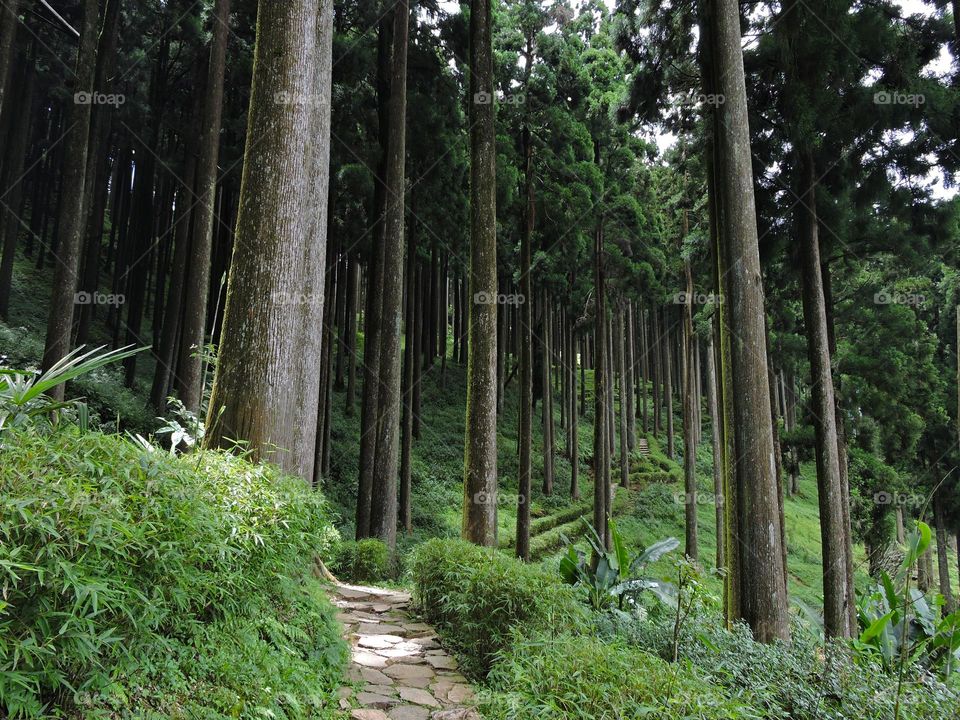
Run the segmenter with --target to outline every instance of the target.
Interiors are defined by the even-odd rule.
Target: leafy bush
[[[509,652],[501,654],[489,680],[495,691],[487,695],[482,709],[486,718],[510,720],[563,717],[568,720],[618,720],[622,718],[765,718],[746,701],[730,696],[696,675],[691,667],[672,665],[654,655],[616,640],[564,633],[553,637],[543,635],[518,639]]]
[[[67,717],[317,717],[336,690],[345,653],[330,606],[316,582],[303,574],[315,553],[324,553],[335,540],[324,499],[298,480],[227,454],[208,452],[181,458],[144,449],[125,439],[66,427],[49,435],[21,429],[8,433],[0,464],[0,709],[12,717],[41,717],[53,707]]]
[[[531,632],[541,628],[578,624],[585,616],[571,589],[561,584],[557,578],[539,567],[527,565],[494,549],[479,547],[461,540],[449,539],[431,539],[416,549],[411,564],[417,602],[428,620],[434,623],[443,636],[461,656],[465,671],[475,676],[484,676],[489,672],[496,653],[506,648],[511,643],[511,629],[521,626]]]
[[[389,551],[387,547],[380,539],[369,538],[358,541],[345,541],[339,544],[334,553],[330,568],[335,575],[356,582],[368,582],[381,580],[387,576],[389,568]]]
[[[722,617],[712,613],[700,613],[689,619],[681,631],[679,646],[680,665],[694,663],[701,676],[730,695],[748,697],[752,706],[761,709],[756,717],[798,720],[846,720],[853,718],[893,720],[897,691],[897,679],[866,658],[857,657],[843,643],[836,643],[825,649],[821,638],[799,623],[793,625],[790,643],[765,644],[756,642],[747,626],[738,624],[731,630],[724,629]],[[960,704],[960,696],[921,669],[911,666],[902,688],[900,720],[923,720],[955,717]],[[667,613],[652,613],[643,622],[614,615],[603,616],[604,632],[609,642],[621,641],[664,657],[671,656],[674,633],[673,618]]]

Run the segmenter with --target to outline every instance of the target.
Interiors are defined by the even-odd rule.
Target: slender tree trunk
[[[214,203],[217,179],[224,81],[231,0],[216,0],[212,22],[213,37],[210,49],[208,72],[201,123],[201,138],[196,180],[197,196],[191,246],[191,261],[188,265],[180,358],[178,363],[179,397],[189,410],[196,412],[200,408],[202,384],[202,359],[196,350],[203,347],[207,323],[207,305],[209,292],[213,234],[215,218]],[[298,98],[278,95],[275,102],[303,102]]]
[[[380,340],[378,419],[371,512],[371,534],[383,540],[391,550],[395,548],[397,523],[397,475],[401,374],[401,327],[402,315],[405,199],[405,152],[407,45],[410,17],[408,0],[397,0],[394,11],[389,133],[386,175],[387,190]]]
[[[497,524],[496,351],[497,306],[495,302],[478,303],[478,298],[495,299],[497,295],[496,228],[496,138],[492,97],[494,92],[491,0],[478,0],[471,4],[470,24],[470,137],[471,143],[470,210],[471,244],[470,267],[470,295],[472,299],[469,321],[466,428],[464,472],[464,497],[463,538],[478,544],[494,546],[497,542]]]
[[[606,545],[607,533],[607,496],[609,492],[609,479],[608,445],[606,436],[607,420],[607,413],[605,405],[607,397],[606,386],[606,317],[605,279],[603,257],[603,222],[601,217],[597,222],[594,240],[595,340],[594,369],[594,432],[593,455],[594,483],[593,524],[598,535]]]
[[[614,348],[616,368],[619,379],[618,385],[619,391],[618,417],[620,437],[619,442],[619,459],[620,485],[626,488],[629,487],[629,449],[627,435],[627,414],[626,401],[629,394],[626,384],[626,374],[624,339],[626,334],[624,318],[624,312],[622,308],[615,316],[616,336]]]
[[[827,637],[849,637],[852,631],[848,623],[846,585],[846,559],[843,547],[844,530],[841,506],[842,498],[833,385],[820,261],[815,192],[816,173],[811,152],[803,151],[800,185],[803,201],[799,210],[798,224],[800,228],[801,250],[802,295],[812,381],[811,388],[813,403],[812,414],[816,437],[817,468],[823,560],[824,605],[824,629]]]
[[[554,448],[553,441],[554,437],[552,403],[551,368],[551,315],[548,294],[544,291],[542,297],[542,366],[541,379],[542,405],[541,410],[543,441],[543,460],[544,464],[543,493],[548,496],[552,494],[554,479]]]
[[[379,137],[381,150],[374,195],[374,245],[367,268],[366,305],[364,316],[364,369],[361,408],[359,471],[356,517],[356,539],[370,537],[375,457],[376,453],[379,388],[380,334],[382,302],[381,290],[385,245],[385,215],[387,199],[386,180],[386,166],[389,149],[389,104],[391,69],[390,52],[392,34],[391,17],[389,13],[379,21],[377,56],[377,92]]]
[[[684,307],[682,367],[684,380],[683,385],[684,476],[685,492],[685,555],[695,561],[698,561],[697,494],[696,465],[696,444],[694,423],[695,413],[694,407],[695,387],[697,380],[693,358],[694,333],[692,315],[693,282],[690,262],[688,258],[685,263],[686,293]],[[683,236],[687,235],[687,219],[684,211],[683,226]]]
[[[245,161],[219,357],[208,418],[207,445],[224,446],[232,439],[244,440],[257,459],[273,448],[284,449],[275,458],[283,469],[310,482],[314,474],[321,349],[328,186],[333,6],[331,0],[289,0],[283,3],[262,3],[259,8]],[[273,101],[278,91],[290,97],[312,97],[314,102],[280,106]],[[307,302],[288,304],[279,301],[284,293],[296,293]]]
[[[356,382],[357,374],[357,314],[359,302],[360,280],[360,264],[356,256],[352,252],[349,257],[346,316],[345,327],[345,339],[348,361],[347,382],[344,403],[346,416],[352,417],[355,411]]]
[[[675,459],[675,440],[673,398],[673,375],[671,351],[672,338],[673,334],[671,320],[669,316],[669,308],[665,307],[663,313],[662,347],[663,357],[662,364],[664,369],[663,380],[663,397],[664,411],[666,415],[667,441],[667,456],[671,459]]]
[[[0,115],[2,113],[6,97],[7,81],[14,52],[14,47],[17,33],[20,22],[18,17],[22,0],[9,0],[0,6]],[[80,85],[78,89],[82,89],[84,85]],[[83,40],[81,36],[81,45]]]
[[[75,308],[75,295],[79,279],[79,267],[84,221],[85,172],[88,154],[91,103],[73,102],[68,111],[60,205],[58,213],[58,247],[56,252],[52,295],[47,325],[42,368],[48,369],[69,353]],[[96,62],[96,44],[98,28],[98,0],[83,0],[81,29],[75,69],[74,97],[82,93],[93,94]],[[63,400],[64,385],[51,389],[50,395],[57,400]],[[4,54],[12,53],[12,48],[5,49]]]
[[[579,419],[576,387],[577,379],[576,370],[578,361],[576,352],[578,343],[571,318],[569,335],[570,361],[571,365],[569,370],[571,387],[570,394],[570,407],[571,441],[569,452],[571,471],[571,486],[570,490],[572,499],[579,500],[580,496],[579,479]]]
[[[415,332],[414,327],[420,320],[416,313],[417,258],[414,233],[408,233],[407,270],[406,325],[404,347],[402,401],[402,434],[399,509],[399,516],[406,535],[412,533],[412,434],[413,424],[412,387],[414,380],[413,356],[416,352],[414,341]]]
[[[22,110],[13,120],[8,151],[2,170],[3,183],[1,187],[6,195],[0,208],[0,247],[2,247],[2,259],[0,259],[0,318],[8,319],[10,294],[12,283],[13,268],[20,226],[19,217],[10,208],[18,206],[24,190],[22,177],[32,115],[34,88],[34,60],[32,50],[24,68],[19,90],[16,100]],[[0,64],[0,72],[4,71]]]
[[[525,169],[526,203],[520,253],[520,292],[525,301],[519,306],[520,316],[520,358],[519,381],[520,385],[519,432],[518,506],[517,510],[516,553],[520,559],[529,560],[530,546],[530,502],[532,479],[532,421],[533,399],[532,360],[532,321],[531,245],[535,219],[535,203],[532,152],[532,145],[529,128],[525,126],[522,135]]]
[[[723,541],[725,533],[725,518],[722,461],[721,430],[722,420],[719,416],[717,396],[717,380],[714,341],[713,337],[714,333],[711,328],[707,349],[707,371],[708,381],[707,386],[708,404],[711,422],[711,429],[713,457],[713,471],[714,497],[716,521],[716,565],[718,569],[725,567],[725,545]]]

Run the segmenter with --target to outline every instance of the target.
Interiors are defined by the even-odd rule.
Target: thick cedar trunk
[[[732,546],[739,555],[737,564],[729,563],[734,604],[728,608],[733,616],[746,620],[758,640],[766,642],[790,636],[779,519],[765,347],[764,299],[759,257],[739,8],[735,0],[719,0],[711,9],[716,13],[708,33],[714,54],[715,90],[726,98],[716,109],[720,131],[716,134],[720,204],[720,277],[726,280],[723,304],[728,306],[730,367],[722,366],[722,373],[730,379],[730,394],[724,381],[723,402],[732,405],[736,498],[729,498],[728,507],[731,517]]]
[[[283,3],[263,3],[259,6],[253,78],[249,110],[246,151],[218,365],[209,409],[207,444],[222,447],[234,439],[244,440],[256,459],[276,448],[283,449],[274,458],[283,469],[310,482],[313,476],[319,394],[328,186],[333,7],[331,0],[289,0]],[[310,103],[279,105],[274,101],[277,91],[292,97],[311,97]],[[296,293],[306,301],[292,304],[279,302],[284,293]]]
[[[386,203],[384,257],[381,292],[382,300],[380,331],[379,389],[376,448],[371,506],[371,535],[378,537],[392,550],[396,544],[397,518],[397,475],[401,380],[401,330],[403,291],[405,195],[405,155],[407,44],[410,16],[408,0],[398,0],[394,9],[393,44],[391,78],[389,136],[386,169]]]
[[[683,314],[683,341],[682,352],[683,384],[683,418],[685,509],[685,555],[694,560],[698,560],[697,496],[696,463],[695,412],[694,408],[696,376],[692,349],[694,341],[692,310],[693,283],[690,263],[688,259],[685,263],[686,293]],[[686,214],[684,214],[684,237],[687,233],[686,222]]]
[[[471,152],[470,175],[470,301],[466,425],[464,472],[464,510],[462,534],[464,538],[480,545],[497,545],[496,503],[497,479],[496,396],[496,346],[497,302],[477,302],[484,293],[488,301],[497,297],[496,224],[496,136],[492,98],[494,93],[491,0],[477,0],[470,8],[470,130]]]
[[[725,545],[723,541],[725,533],[725,519],[722,461],[721,430],[722,421],[718,413],[718,395],[715,351],[712,327],[707,348],[707,390],[709,414],[710,414],[713,463],[713,477],[717,543],[716,544],[716,565],[717,569],[725,567]]]
[[[524,155],[526,202],[520,252],[520,293],[525,299],[518,309],[520,314],[519,381],[520,385],[519,408],[519,439],[518,500],[516,538],[516,553],[519,558],[529,561],[530,529],[530,501],[532,481],[532,423],[533,401],[532,356],[532,321],[531,245],[535,216],[531,133],[528,128],[524,126],[522,138]]]
[[[816,437],[817,472],[821,530],[824,595],[824,631],[828,637],[850,637],[851,631],[848,620],[846,584],[846,558],[843,546],[844,530],[841,504],[842,498],[833,384],[820,260],[815,192],[816,173],[811,152],[802,150],[799,168],[799,187],[803,201],[797,209],[801,248],[802,297],[811,375],[812,414]]]
[[[91,104],[73,102],[68,111],[60,205],[58,213],[58,246],[56,251],[52,295],[47,325],[42,368],[47,369],[70,352],[70,342],[75,309],[75,294],[78,283],[80,254],[85,217],[83,208],[85,175],[88,152]],[[82,21],[76,63],[74,93],[92,93],[95,73],[98,24],[98,0],[84,0],[82,6]],[[64,386],[60,384],[49,393],[56,399],[63,400]]]
[[[226,52],[229,29],[231,0],[216,0],[212,22],[213,36],[210,52],[201,124],[200,149],[196,172],[197,195],[190,256],[185,291],[182,337],[177,377],[180,399],[189,410],[196,412],[200,408],[202,387],[202,359],[195,350],[203,346],[207,323],[207,308],[210,278],[213,233],[215,218],[214,207],[219,151]]]

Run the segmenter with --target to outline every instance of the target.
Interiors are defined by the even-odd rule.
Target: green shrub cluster
[[[789,718],[793,720],[843,720],[856,717],[893,720],[897,696],[897,677],[871,662],[868,657],[855,655],[846,644],[836,643],[825,649],[821,637],[799,622],[792,628],[790,643],[763,644],[754,641],[750,629],[741,624],[727,631],[719,615],[705,612],[688,619],[679,636],[679,663],[696,666],[703,677],[732,696],[748,696],[763,718]],[[960,717],[960,695],[918,667],[908,665],[900,695],[900,720],[923,720]],[[642,621],[609,615],[602,622],[601,634],[613,642],[625,642],[634,647],[667,657],[671,656],[674,630],[672,615],[653,613]]]
[[[434,623],[445,639],[461,657],[464,670],[473,677],[484,677],[490,670],[496,654],[511,645],[513,628],[520,627],[529,632],[542,628],[575,624],[584,618],[584,611],[571,589],[561,585],[555,576],[536,566],[527,565],[492,548],[482,548],[460,540],[448,538],[430,540],[417,548],[410,563],[417,603],[428,620]]]
[[[356,582],[374,582],[386,578],[389,572],[389,551],[387,547],[381,540],[373,538],[368,538],[358,541],[344,541],[338,544],[333,554],[330,569],[338,578]]]
[[[255,466],[231,455],[211,452],[179,458],[143,448],[120,437],[65,428],[49,435],[20,430],[6,436],[0,464],[0,712],[11,717],[113,717],[210,718],[267,716],[279,718],[322,717],[338,685],[346,653],[330,606],[316,581],[303,575],[315,553],[325,553],[336,538],[323,497],[268,466]]]
[[[507,653],[502,654],[489,678],[493,692],[486,694],[482,710],[487,720],[526,720],[564,718],[568,720],[619,720],[627,718],[688,718],[707,719],[764,717],[745,700],[730,696],[697,675],[687,666],[674,666],[654,655],[615,639],[607,639],[565,632],[554,636],[541,634],[519,639]]]

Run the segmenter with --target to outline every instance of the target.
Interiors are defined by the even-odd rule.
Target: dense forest
[[[949,0],[0,0],[0,718],[350,718],[354,720],[604,719],[960,720],[960,7]]]

